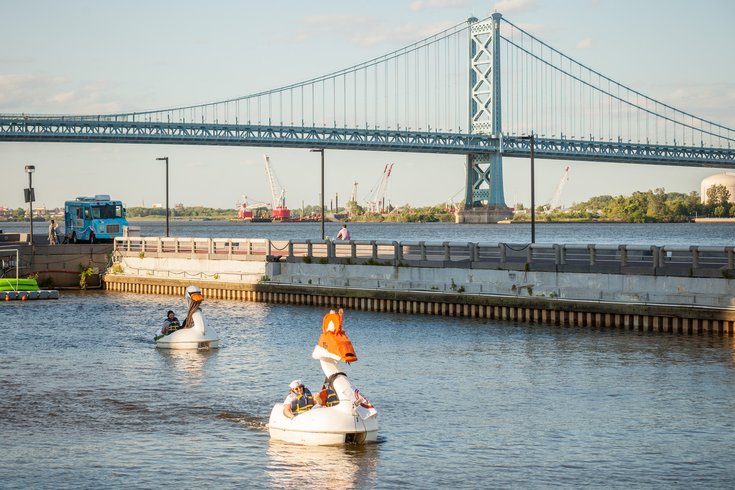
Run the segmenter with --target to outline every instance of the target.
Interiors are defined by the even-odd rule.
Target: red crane
[[[286,207],[285,200],[285,190],[281,185],[271,167],[270,161],[268,156],[264,155],[267,176],[268,176],[272,198],[272,218],[277,221],[290,219],[290,210]]]

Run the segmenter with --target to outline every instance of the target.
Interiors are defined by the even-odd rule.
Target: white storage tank
[[[707,190],[714,185],[721,185],[727,188],[730,194],[728,202],[735,203],[735,174],[733,173],[726,172],[719,174],[713,175],[706,178],[702,181],[700,191],[701,203],[706,204],[707,196]]]

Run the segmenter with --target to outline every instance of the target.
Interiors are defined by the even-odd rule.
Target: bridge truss
[[[33,142],[62,142],[160,144],[305,148],[321,147],[334,149],[424,153],[489,155],[498,152],[510,157],[528,157],[530,153],[529,140],[523,137],[513,136],[494,137],[490,135],[397,130],[330,128],[314,128],[233,124],[185,123],[94,121],[65,116],[57,117],[2,117],[0,119],[0,141]],[[535,142],[535,154],[537,158],[727,168],[735,168],[735,150],[729,149],[599,141],[575,140],[536,137]]]

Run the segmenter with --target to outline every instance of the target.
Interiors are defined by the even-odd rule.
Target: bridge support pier
[[[458,211],[455,215],[455,223],[462,224],[489,224],[512,218],[512,212],[509,208],[505,207],[482,206]]]
[[[468,155],[467,160],[467,176],[466,185],[465,208],[457,212],[455,216],[455,223],[476,224],[483,224],[496,223],[502,220],[511,219],[513,215],[512,210],[505,204],[503,184],[502,159],[501,154],[489,154],[485,155]]]
[[[470,115],[469,126],[472,133],[502,137],[500,57],[500,23],[502,16],[496,12],[489,21],[479,22],[474,18],[468,19],[470,26],[470,60],[469,65],[470,97],[469,111]],[[503,188],[502,154],[498,151],[493,153],[468,155],[466,167],[467,172],[466,183],[465,208],[457,213],[455,219],[455,223],[481,224],[496,223],[502,220],[512,218],[512,213],[505,203]]]

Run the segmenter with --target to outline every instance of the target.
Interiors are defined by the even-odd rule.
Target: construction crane
[[[389,179],[392,171],[393,163],[385,165],[380,179],[376,185],[371,189],[371,193],[367,201],[368,211],[374,213],[381,213],[385,211],[385,194]]]
[[[559,201],[560,201],[561,194],[568,179],[570,167],[566,166],[563,172],[560,180],[555,192],[548,205],[545,212],[549,213],[560,207]]]
[[[288,220],[290,217],[290,212],[285,203],[285,190],[278,180],[271,166],[269,157],[265,154],[264,156],[266,171],[269,182],[272,198],[272,218],[275,220]]]

